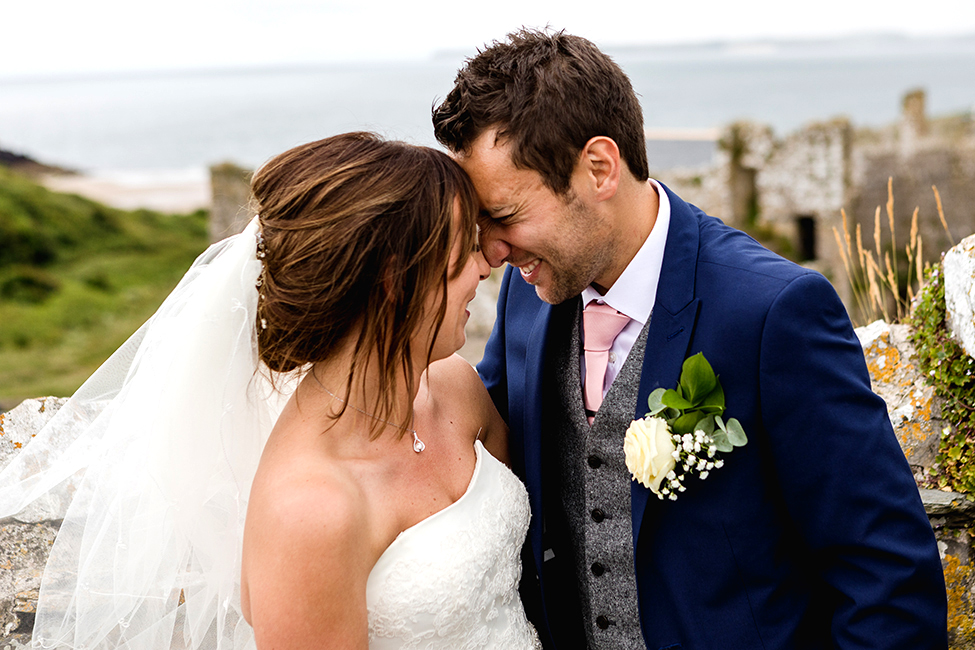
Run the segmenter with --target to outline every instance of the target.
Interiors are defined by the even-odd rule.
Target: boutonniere
[[[623,440],[626,464],[634,479],[652,491],[661,499],[676,500],[679,492],[685,491],[685,480],[696,475],[703,481],[713,469],[721,468],[725,462],[716,455],[747,444],[747,437],[740,423],[735,419],[724,420],[725,402],[724,393],[718,378],[703,354],[699,353],[685,360],[676,390],[659,388],[651,393],[648,399],[649,410],[645,417],[632,422]]]

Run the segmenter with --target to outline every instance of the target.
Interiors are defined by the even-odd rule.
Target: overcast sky
[[[816,38],[868,33],[923,35],[975,34],[975,0],[820,0],[811,3],[782,0],[614,0],[584,3],[579,0],[493,0],[481,3],[459,0],[169,0],[151,3],[141,0],[0,0],[0,77],[133,70],[204,68],[367,60],[422,59],[444,49],[473,53],[474,48],[522,25],[561,28],[585,36],[600,46],[685,43],[764,38]]]

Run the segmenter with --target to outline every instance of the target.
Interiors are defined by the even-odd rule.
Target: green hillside
[[[207,243],[206,213],[202,211],[188,215],[164,215],[148,211],[128,212],[111,208],[80,197],[53,193],[25,178],[0,166],[0,409],[9,408],[26,397],[71,394],[98,365],[151,315]]]

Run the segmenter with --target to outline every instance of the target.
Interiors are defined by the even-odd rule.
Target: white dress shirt
[[[603,295],[590,285],[584,289],[581,295],[584,308],[592,300],[608,304],[631,319],[611,345],[603,389],[604,398],[623,365],[630,351],[652,313],[661,271],[671,212],[669,200],[666,193],[656,180],[649,181],[659,197],[657,218],[649,235],[639,250],[612,287]],[[584,355],[580,355],[581,373],[584,388],[586,372]]]

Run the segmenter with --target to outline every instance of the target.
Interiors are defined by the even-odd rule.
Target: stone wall
[[[251,172],[230,162],[212,166],[210,170],[212,194],[212,202],[209,225],[210,241],[215,242],[242,231],[256,213],[250,189]]]
[[[872,235],[875,209],[887,203],[887,181],[891,177],[895,204],[895,221],[900,249],[906,243],[914,207],[919,209],[919,232],[923,239],[926,259],[936,261],[953,243],[945,232],[940,220],[935,196],[932,187],[936,187],[942,199],[945,216],[953,237],[975,230],[975,142],[968,136],[951,143],[933,136],[914,145],[908,154],[893,146],[882,143],[865,145],[857,149],[851,161],[852,180],[849,205],[850,215]],[[882,209],[882,218],[886,228],[886,213]],[[884,243],[888,245],[890,239],[884,236]]]
[[[924,91],[912,91],[905,96],[901,120],[883,129],[857,128],[843,117],[811,125],[778,139],[768,127],[744,122],[727,126],[719,139],[719,150],[710,164],[693,169],[656,169],[651,172],[689,201],[734,226],[752,233],[774,250],[823,272],[834,284],[845,301],[849,298],[846,276],[833,238],[832,227],[841,225],[841,209],[847,209],[851,230],[860,223],[866,240],[872,241],[876,207],[882,207],[883,246],[889,246],[886,212],[888,177],[893,179],[895,226],[898,247],[901,252],[908,241],[914,207],[919,208],[919,226],[926,261],[938,261],[941,253],[955,243],[942,228],[932,186],[938,187],[948,225],[955,237],[975,231],[975,119],[970,113],[933,120],[926,116]]]

